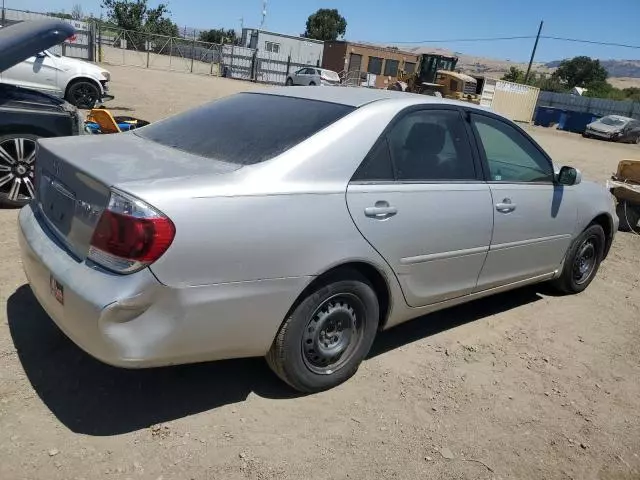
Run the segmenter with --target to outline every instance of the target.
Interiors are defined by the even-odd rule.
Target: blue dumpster
[[[534,124],[539,126],[548,127],[552,124],[557,124],[563,111],[563,110],[557,108],[549,107],[538,107],[534,115]]]

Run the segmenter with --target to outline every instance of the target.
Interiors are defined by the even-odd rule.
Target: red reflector
[[[172,243],[175,233],[175,228],[172,222],[166,217],[138,218],[105,210],[102,215],[95,229],[91,243],[92,246],[102,251],[118,257],[148,264],[157,260],[168,248]]]

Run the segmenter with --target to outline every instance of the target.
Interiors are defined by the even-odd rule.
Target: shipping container
[[[491,108],[494,111],[514,121],[530,123],[532,121],[538,97],[540,90],[536,87],[529,86],[506,81],[487,78],[484,84],[480,101],[480,105]]]

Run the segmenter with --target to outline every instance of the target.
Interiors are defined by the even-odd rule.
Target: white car
[[[46,50],[33,56],[9,69],[0,73],[0,82],[35,90],[65,99],[70,103],[80,108],[93,108],[97,103],[114,98],[108,94],[110,73],[103,68],[88,62],[61,56]]]
[[[340,84],[340,76],[335,72],[330,70],[314,67],[305,67],[295,72],[287,77],[286,84],[288,86],[292,86],[296,85],[301,86],[334,86]]]

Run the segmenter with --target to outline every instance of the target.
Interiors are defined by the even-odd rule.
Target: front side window
[[[514,127],[500,120],[485,116],[472,114],[472,122],[476,130],[488,164],[490,181],[509,182],[553,182],[554,174],[552,165],[534,144]]]
[[[321,101],[266,94],[240,93],[207,104],[136,130],[134,134],[151,141],[192,154],[225,162],[243,165],[255,164],[272,158],[288,150],[353,111],[354,107]]]

